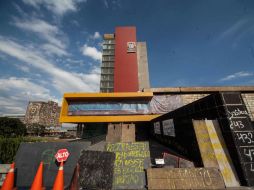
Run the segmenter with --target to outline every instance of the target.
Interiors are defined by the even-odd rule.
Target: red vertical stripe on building
[[[127,50],[127,42],[136,42],[136,28],[134,27],[116,27],[115,36],[115,55],[114,76],[114,91],[117,92],[137,92],[138,90],[138,71],[137,58],[137,54],[136,52],[132,53],[128,53]]]

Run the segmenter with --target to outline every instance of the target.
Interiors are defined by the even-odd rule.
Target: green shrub
[[[0,163],[12,163],[13,161],[17,151],[21,142],[36,142],[41,141],[41,140],[37,138],[25,137],[7,138],[1,138],[0,136]]]
[[[0,117],[0,137],[15,137],[24,136],[26,133],[26,128],[24,124],[18,119],[14,118]]]

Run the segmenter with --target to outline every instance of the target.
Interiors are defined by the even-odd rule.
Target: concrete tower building
[[[145,88],[150,88],[147,53],[146,42],[137,42],[136,37],[136,27],[116,27],[115,34],[104,34],[103,51],[102,59],[101,72],[100,92],[135,92],[140,91]]]

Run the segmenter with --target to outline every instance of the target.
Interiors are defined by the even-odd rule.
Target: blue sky
[[[137,26],[137,41],[147,41],[148,55],[151,87],[187,86],[254,85],[254,0],[165,0],[83,0],[19,0],[7,1],[1,0],[0,5],[0,114],[9,113],[25,113],[28,101],[43,101],[54,100],[60,103],[63,92],[95,92],[99,90],[102,34],[107,33],[113,33],[116,26]]]

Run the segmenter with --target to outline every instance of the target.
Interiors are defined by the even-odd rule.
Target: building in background
[[[148,65],[147,53],[146,42],[137,42],[136,37],[136,27],[116,27],[115,34],[104,34],[103,51],[102,60],[101,71],[100,92],[135,92],[140,91],[145,88],[150,88],[149,74]]]
[[[100,89],[101,92],[113,92],[114,90],[114,68],[115,54],[114,49],[115,51],[115,41],[114,34],[104,34],[103,49],[102,59],[101,70]]]
[[[38,124],[44,125],[46,127],[60,127],[59,118],[60,113],[60,109],[61,109],[56,102],[50,101],[46,102],[38,101],[32,101],[34,102],[29,102],[27,108],[25,118],[25,124],[28,126],[35,123]]]

